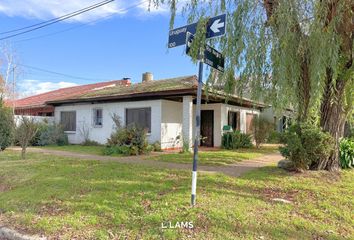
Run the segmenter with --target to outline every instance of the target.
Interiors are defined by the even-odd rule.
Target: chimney
[[[142,74],[142,80],[143,84],[145,82],[149,82],[153,81],[153,74],[149,72],[146,72]]]

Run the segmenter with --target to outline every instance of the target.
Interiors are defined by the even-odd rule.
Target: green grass
[[[5,151],[0,154],[0,224],[21,230],[27,233],[41,233],[53,238],[68,239],[202,239],[276,239],[353,239],[354,235],[353,207],[354,171],[343,171],[339,173],[317,172],[308,172],[301,174],[289,173],[274,167],[266,167],[249,173],[240,178],[233,178],[219,174],[198,173],[197,205],[194,209],[189,206],[191,174],[189,171],[175,170],[165,170],[112,162],[89,161],[49,156],[29,152],[27,160],[19,160],[19,152]],[[194,229],[161,229],[161,223],[170,221],[174,224],[178,221],[193,221]],[[271,200],[276,197],[291,200],[292,204],[277,203]]]
[[[50,146],[42,146],[38,148],[40,148],[54,150],[66,151],[71,152],[86,154],[99,155],[103,155],[103,151],[105,147],[106,146],[92,146],[74,145],[68,145],[62,146],[52,145]]]
[[[278,152],[278,147],[274,146],[266,146],[259,149],[255,148],[248,149],[228,150],[222,150],[224,149],[213,151],[200,151],[198,158],[198,163],[202,165],[227,165],[239,162],[245,160],[254,159],[262,156],[266,154]],[[187,163],[191,163],[193,157],[193,153],[174,153],[170,154],[164,154],[147,158],[150,160],[154,160],[166,162]]]

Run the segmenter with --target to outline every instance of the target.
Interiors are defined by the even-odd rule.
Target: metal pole
[[[194,206],[196,202],[196,196],[197,176],[197,171],[198,151],[198,146],[200,142],[200,135],[201,105],[202,85],[203,84],[202,80],[203,76],[203,63],[201,59],[199,63],[198,86],[197,93],[196,114],[195,131],[194,152],[193,159],[192,182],[191,206]]]

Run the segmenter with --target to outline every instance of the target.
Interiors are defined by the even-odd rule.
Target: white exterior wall
[[[178,102],[171,101],[165,100],[161,100],[161,110],[162,108],[161,115],[161,145],[162,149],[176,148],[182,147],[183,143],[182,135],[183,117],[183,112],[184,108],[182,103]]]
[[[221,126],[222,124],[221,130],[223,126],[228,124],[228,113],[229,111],[240,112],[240,130],[242,133],[246,133],[246,114],[249,113],[259,115],[260,113],[260,111],[259,110],[247,108],[236,106],[226,104],[222,104],[222,111]]]
[[[113,131],[115,126],[111,116],[114,113],[118,114],[121,118],[122,124],[125,125],[125,108],[134,108],[151,107],[151,133],[148,134],[148,139],[150,143],[161,140],[161,100],[153,100],[149,101],[120,102],[108,103],[102,103],[92,104],[88,103],[82,104],[74,104],[55,107],[55,120],[58,124],[60,121],[60,111],[76,111],[76,132],[67,132],[70,144],[79,144],[83,142],[84,138],[80,131],[84,125],[89,129],[90,135],[90,139],[98,142],[102,144],[105,144]],[[103,127],[93,127],[93,109],[103,109]]]

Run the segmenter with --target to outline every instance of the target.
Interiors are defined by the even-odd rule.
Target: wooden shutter
[[[64,131],[76,131],[76,112],[74,111],[64,111],[62,112],[61,113],[61,117],[60,122],[63,127]]]
[[[133,109],[126,109],[126,126],[128,126],[134,124],[140,127],[146,128],[145,129],[149,132],[151,132],[151,108],[135,108]]]

